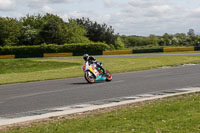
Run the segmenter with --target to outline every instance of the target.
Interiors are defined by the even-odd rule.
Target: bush
[[[96,52],[108,50],[111,48],[106,44],[102,43],[95,43],[87,44],[83,43],[79,43],[77,44],[66,44],[62,45],[50,44],[43,44],[40,46],[10,46],[0,47],[0,55],[16,54],[20,55],[33,54],[50,53],[68,52],[78,52],[83,53]]]

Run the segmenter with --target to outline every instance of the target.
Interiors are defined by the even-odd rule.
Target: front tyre
[[[85,74],[85,78],[88,83],[94,83],[95,81],[95,77],[90,71],[86,71]]]
[[[107,70],[106,71],[106,81],[110,82],[112,79],[111,73]]]

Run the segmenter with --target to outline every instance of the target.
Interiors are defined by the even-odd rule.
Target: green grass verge
[[[83,73],[81,69],[83,62],[82,58],[81,57],[79,58],[44,58],[32,59],[32,61],[28,60],[23,62],[27,62],[23,64],[30,62],[26,65],[19,65],[20,63],[18,64],[16,68],[20,68],[22,70],[16,70],[17,72],[14,71],[14,69],[9,69],[13,67],[10,66],[10,68],[4,66],[5,72],[0,73],[0,84],[17,83],[21,82],[36,81],[55,79],[67,78],[74,77],[78,77],[83,76]],[[100,58],[97,60],[104,62],[104,68],[107,69],[113,73],[129,72],[133,71],[137,71],[153,69],[164,66],[173,66],[191,63],[200,63],[200,56],[168,56],[164,57],[154,57],[126,58]],[[0,60],[2,62],[10,62],[10,63],[7,64],[12,64],[11,62],[18,62],[18,60],[14,59],[10,59],[12,60]],[[34,70],[31,70],[31,67],[26,67],[30,65],[28,64],[41,64],[35,67]],[[51,63],[55,65],[56,64],[60,64],[56,66],[55,67],[51,65]]]
[[[0,74],[12,73],[16,73],[33,72],[47,70],[62,68],[72,67],[73,66],[80,66],[80,64],[78,63],[59,62],[45,61],[42,62],[22,59],[17,59],[15,60],[0,60]]]
[[[137,133],[181,133],[200,133],[200,92],[195,94],[190,94],[176,97],[163,100],[153,101],[155,102],[149,102],[145,104],[136,105],[126,108],[112,111],[107,113],[101,114],[90,115],[84,118],[78,118],[70,120],[63,120],[55,122],[52,122],[40,125],[33,125],[29,128],[21,129],[20,128],[8,131],[5,133],[66,133],[97,133],[95,132],[104,133],[121,133],[123,132],[128,133],[132,132]]]

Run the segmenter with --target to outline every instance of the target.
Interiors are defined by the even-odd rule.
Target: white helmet
[[[87,61],[89,56],[88,54],[84,54],[83,57],[84,60]]]

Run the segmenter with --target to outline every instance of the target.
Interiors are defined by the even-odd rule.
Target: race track
[[[63,79],[57,80],[53,80],[37,82],[21,83],[17,84],[3,85],[0,86],[0,118],[13,117],[17,117],[27,115],[26,111],[27,112],[32,112],[36,111],[51,108],[59,107],[63,107],[76,104],[92,102],[107,99],[119,97],[130,96],[163,90],[175,89],[191,87],[200,87],[200,65],[187,65],[178,67],[153,70],[126,73],[118,74],[113,74],[113,82],[104,82],[92,84],[87,84],[84,78]]]

